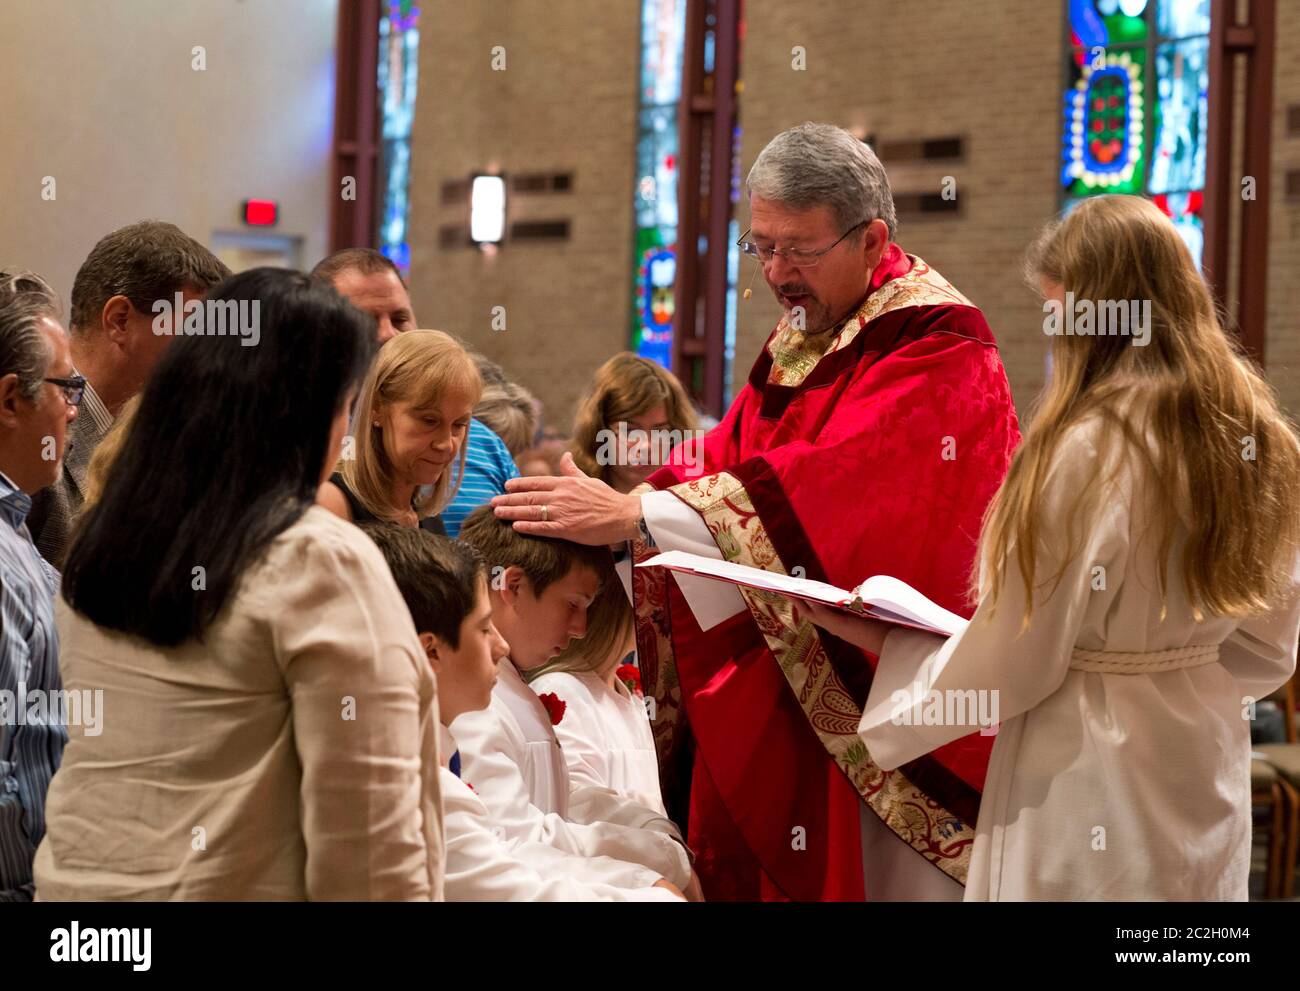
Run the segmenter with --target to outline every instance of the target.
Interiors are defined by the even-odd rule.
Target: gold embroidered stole
[[[767,347],[774,361],[767,381],[771,384],[790,387],[801,384],[825,355],[841,350],[849,345],[870,321],[887,312],[911,306],[951,304],[971,306],[970,301],[919,257],[908,256],[913,265],[909,272],[886,283],[869,295],[856,312],[846,320],[834,334],[806,335],[791,326],[787,317],[783,316]]]

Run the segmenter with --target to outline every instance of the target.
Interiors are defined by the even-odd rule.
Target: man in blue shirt
[[[32,900],[32,861],[45,830],[44,805],[48,785],[59,764],[67,735],[62,720],[62,686],[58,666],[58,637],[54,620],[54,600],[59,576],[37,553],[26,525],[32,494],[54,483],[59,476],[69,428],[84,389],[84,380],[74,374],[67,334],[59,320],[58,300],[46,282],[31,273],[0,272],[0,902]]]

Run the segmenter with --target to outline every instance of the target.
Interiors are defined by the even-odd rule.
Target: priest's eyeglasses
[[[774,256],[781,255],[792,267],[807,268],[815,266],[827,254],[852,233],[871,221],[863,220],[846,231],[833,243],[824,249],[816,250],[794,249],[783,249],[761,246],[744,238],[751,232],[749,228],[736,243],[743,253],[763,263],[770,261]]]
[[[61,378],[45,377],[43,381],[59,386],[65,400],[69,406],[79,406],[83,398],[87,380],[82,376],[78,375],[70,378]]]

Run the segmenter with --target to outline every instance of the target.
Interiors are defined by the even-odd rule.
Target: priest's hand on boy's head
[[[507,494],[494,497],[491,504],[498,519],[514,521],[515,530],[529,535],[557,537],[588,545],[606,545],[635,537],[641,512],[639,496],[621,494],[600,480],[586,475],[576,465],[567,451],[561,461],[562,476],[535,476],[512,479],[506,483]]]

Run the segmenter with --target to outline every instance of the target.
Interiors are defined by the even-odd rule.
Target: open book
[[[933,602],[901,580],[885,575],[873,576],[851,591],[822,582],[777,573],[681,551],[667,551],[637,565],[637,567],[657,567],[800,599],[817,602],[894,624],[907,626],[945,636],[954,636],[965,628],[967,620]]]

